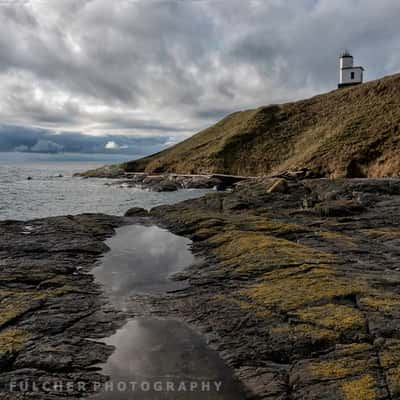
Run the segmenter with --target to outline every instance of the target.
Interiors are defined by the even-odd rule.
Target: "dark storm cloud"
[[[0,121],[4,124],[29,127],[36,126],[54,132],[78,131],[104,137],[108,134],[156,137],[165,136],[165,143],[184,138],[232,111],[300,98],[336,88],[338,54],[344,47],[353,50],[357,63],[365,65],[367,78],[371,79],[400,71],[399,32],[400,6],[399,0],[296,0],[210,0],[198,1],[90,0],[28,1],[23,4],[11,0],[0,3]],[[32,146],[22,143],[13,146]]]
[[[141,137],[132,137],[119,135],[90,136],[79,133],[69,132],[55,133],[47,130],[14,126],[0,125],[0,161],[1,159],[1,152],[12,152],[10,151],[25,152],[57,153],[61,152],[78,153],[111,153],[116,152],[126,154],[140,155],[158,151],[164,147],[171,138],[163,136]]]

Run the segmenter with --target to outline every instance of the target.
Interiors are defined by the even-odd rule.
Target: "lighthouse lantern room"
[[[352,56],[349,51],[343,51],[340,56],[340,69],[339,88],[351,86],[361,84],[363,81],[363,76],[364,68],[360,66],[354,66],[354,61]]]

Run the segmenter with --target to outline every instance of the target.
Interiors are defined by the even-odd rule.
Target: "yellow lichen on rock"
[[[281,310],[285,312],[298,309],[307,305],[312,305],[321,301],[328,302],[333,299],[353,295],[360,292],[365,288],[362,283],[355,283],[343,277],[339,276],[328,266],[321,265],[308,270],[293,268],[292,275],[288,275],[289,270],[275,271],[264,274],[258,283],[247,288],[242,291],[243,294],[248,296],[251,301],[260,306],[269,308],[273,307]]]
[[[312,376],[319,380],[335,380],[353,377],[374,369],[376,366],[376,361],[370,357],[372,348],[369,344],[363,343],[352,343],[335,349],[329,356],[331,358],[312,361],[308,366],[308,368],[311,372]]]
[[[296,312],[296,316],[302,321],[311,323],[341,332],[358,330],[361,331],[365,326],[366,322],[362,313],[354,307],[337,304],[326,304],[320,306],[310,307],[302,309]]]
[[[8,353],[12,353],[20,350],[23,346],[29,339],[30,337],[28,333],[22,330],[18,329],[9,329],[0,333],[0,356]]]
[[[288,234],[292,234],[310,231],[307,227],[295,224],[287,223],[269,218],[266,216],[249,216],[243,220],[242,216],[230,218],[230,223],[234,225],[238,229],[246,231],[254,231],[262,233],[266,233],[273,236],[276,236]]]
[[[386,380],[392,397],[400,395],[400,366],[391,369],[386,372]]]
[[[255,232],[245,232],[238,230],[232,230],[210,238],[209,242],[215,249],[214,253],[221,262],[221,265],[237,273],[248,273],[256,270],[263,271],[269,271],[282,266],[299,265],[308,263],[315,264],[321,264],[336,261],[335,257],[330,254],[318,251],[310,247],[287,240]]]
[[[357,245],[352,237],[349,236],[342,233],[335,232],[329,231],[320,231],[319,234],[322,238],[329,241],[329,242],[333,242],[341,246],[344,246],[352,249],[357,247]]]
[[[41,290],[27,290],[23,291],[19,290],[7,290],[0,291],[0,327],[21,316],[44,302],[49,298],[56,297],[73,292],[81,292],[82,290],[68,283],[67,279],[60,276],[47,281],[45,282],[49,284],[60,285],[59,287],[50,288]]]
[[[198,229],[194,232],[194,236],[196,239],[197,240],[206,240],[213,236],[217,235],[220,231],[218,228],[214,228],[210,227],[211,228],[202,228]]]
[[[278,325],[271,328],[269,332],[271,336],[277,335],[281,337],[285,337],[286,341],[295,343],[300,341],[300,340],[314,343],[317,342],[327,342],[332,343],[339,337],[338,333],[332,330],[324,328],[316,327],[310,324],[296,324],[282,323]]]
[[[396,367],[400,365],[400,340],[392,339],[388,339],[385,343],[383,348],[379,354],[380,360],[382,367],[387,368]]]
[[[395,309],[400,310],[400,296],[393,294],[386,293],[384,294],[377,294],[379,293],[373,295],[361,297],[359,301],[361,306],[367,307],[376,311],[385,312],[393,312]]]
[[[3,298],[0,302],[0,327],[12,320],[18,317],[31,309],[33,305],[33,302],[41,300],[45,298],[45,293],[38,291],[13,291],[10,290],[6,291],[2,291]]]
[[[390,227],[386,228],[382,228],[365,229],[360,231],[369,235],[373,235],[384,236],[390,238],[400,238],[400,229],[398,228],[392,228]]]
[[[383,347],[379,354],[380,363],[385,370],[386,380],[390,391],[392,396],[400,396],[400,340],[394,339],[387,339],[385,342]]]
[[[329,380],[345,378],[347,376],[352,374],[353,370],[352,366],[348,364],[347,360],[336,360],[332,361],[322,361],[314,363],[310,366],[311,371],[312,375],[320,380],[323,379]]]
[[[376,391],[375,389],[376,385],[376,381],[371,375],[367,374],[357,378],[347,381],[342,384],[342,388],[345,400],[376,400]]]
[[[204,227],[208,225],[209,221],[214,219],[215,213],[205,210],[191,209],[187,208],[183,208],[179,210],[171,210],[168,215],[168,218],[170,218],[177,223],[187,226],[194,226],[198,227],[200,226]]]

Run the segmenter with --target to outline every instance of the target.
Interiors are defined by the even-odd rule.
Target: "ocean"
[[[123,215],[130,207],[140,207],[148,209],[163,204],[171,204],[191,198],[199,197],[210,190],[182,190],[175,192],[156,193],[134,188],[126,188],[118,186],[110,186],[106,185],[115,180],[93,178],[85,179],[73,177],[73,173],[80,172],[107,164],[125,161],[133,157],[71,154],[39,154],[17,153],[0,153],[0,220],[26,220],[61,215],[74,215],[82,213],[104,213],[114,215]]]

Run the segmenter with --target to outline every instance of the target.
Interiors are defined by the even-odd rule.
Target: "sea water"
[[[206,190],[181,190],[174,192],[157,193],[135,188],[128,188],[117,185],[108,185],[116,180],[92,178],[85,179],[73,177],[74,173],[96,168],[109,163],[121,162],[127,159],[119,157],[113,157],[101,158],[93,156],[82,157],[82,155],[32,155],[0,153],[0,220],[12,219],[19,220],[26,220],[61,215],[74,215],[84,213],[104,213],[114,215],[123,215],[129,208],[140,207],[148,209],[163,204],[171,204],[191,198],[198,197],[207,192]]]

